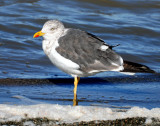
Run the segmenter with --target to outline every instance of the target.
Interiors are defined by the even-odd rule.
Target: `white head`
[[[65,28],[62,22],[61,22],[57,20],[50,20],[46,22],[45,23],[43,26],[42,30],[36,33],[35,33],[33,37],[35,38],[36,37],[42,36],[45,38],[43,39],[51,40],[56,37],[59,37],[63,32]]]

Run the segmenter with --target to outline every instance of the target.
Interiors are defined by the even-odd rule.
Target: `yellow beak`
[[[40,31],[36,33],[35,33],[33,37],[34,38],[39,37],[44,35],[46,33],[44,33]]]

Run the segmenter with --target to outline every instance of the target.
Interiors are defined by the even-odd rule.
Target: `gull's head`
[[[42,36],[47,39],[47,38],[50,39],[53,37],[55,37],[55,35],[59,35],[60,34],[64,31],[64,27],[63,23],[57,20],[50,20],[46,22],[45,23],[43,26],[42,30],[34,34],[33,38],[39,37]]]

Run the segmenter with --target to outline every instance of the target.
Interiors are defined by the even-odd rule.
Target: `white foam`
[[[84,121],[103,120],[111,120],[135,117],[145,117],[149,119],[154,118],[159,118],[160,120],[160,108],[154,108],[150,110],[145,108],[135,107],[132,108],[125,112],[116,112],[114,111],[110,108],[92,107],[80,106],[73,107],[73,106],[53,105],[49,104],[45,104],[29,105],[28,106],[24,105],[20,105],[16,106],[17,105],[12,105],[0,104],[0,121],[18,121],[27,117],[28,118],[34,118],[38,117],[42,118],[44,117],[55,120],[59,120],[62,122],[70,123]],[[147,123],[149,123],[152,121],[148,120]]]

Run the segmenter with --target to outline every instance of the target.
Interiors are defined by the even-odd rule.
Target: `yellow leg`
[[[74,80],[74,93],[73,106],[74,106],[78,105],[77,94],[77,86],[80,79],[80,77],[75,77]]]

